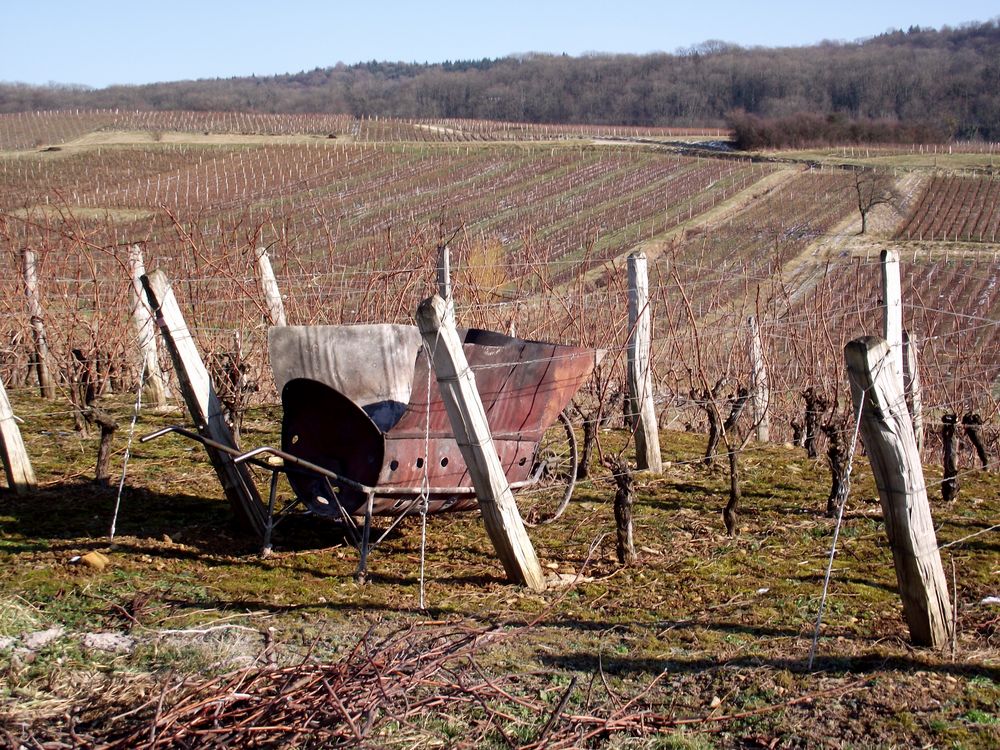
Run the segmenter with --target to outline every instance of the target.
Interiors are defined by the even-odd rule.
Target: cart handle
[[[264,454],[270,454],[281,458],[285,463],[294,465],[326,477],[346,486],[367,494],[375,491],[375,489],[351,479],[340,475],[323,467],[295,456],[272,446],[262,446],[240,454],[236,455],[234,459],[235,464],[253,460],[258,456]]]

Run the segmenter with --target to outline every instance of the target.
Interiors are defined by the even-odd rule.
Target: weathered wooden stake
[[[141,278],[149,303],[174,365],[183,398],[200,435],[236,450],[238,447],[224,418],[221,405],[200,355],[189,331],[166,276],[162,271],[158,270]],[[266,526],[264,505],[245,464],[235,464],[228,453],[205,447],[237,519],[259,536],[263,536]]]
[[[55,399],[55,386],[49,370],[49,355],[45,331],[43,309],[39,298],[37,277],[36,258],[34,251],[29,248],[24,248],[22,252],[23,272],[25,283],[25,291],[35,347],[35,366],[41,397],[48,399]]]
[[[769,401],[770,397],[768,373],[764,356],[759,326],[755,316],[749,316],[748,321],[750,357],[751,361],[751,414],[755,428],[755,436],[758,442],[769,442]]]
[[[662,463],[650,368],[651,335],[652,335],[648,288],[647,262],[645,253],[639,251],[629,255],[627,268],[628,282],[628,308],[629,334],[627,356],[627,382],[628,398],[627,415],[635,436],[636,462],[638,470],[648,470],[658,473],[662,473]]]
[[[494,445],[483,405],[477,389],[474,374],[469,366],[447,301],[436,295],[421,302],[416,314],[416,322],[429,352],[436,378],[455,438],[471,476],[487,531],[509,578],[536,591],[545,590],[544,575],[521,518]]]
[[[266,248],[260,247],[255,250],[257,268],[260,276],[260,282],[271,325],[276,326],[286,326],[287,324],[281,295]]]
[[[883,325],[884,338],[890,348],[890,359],[892,371],[898,378],[902,388],[904,372],[903,353],[902,304],[899,259],[895,251],[886,249],[880,252],[882,276]]]
[[[0,380],[0,452],[9,488],[19,495],[26,494],[34,490],[37,486],[36,478],[19,429],[16,422],[4,385]]]
[[[869,457],[879,494],[905,615],[914,645],[942,648],[948,644],[952,628],[951,607],[930,511],[922,468],[902,390],[902,381],[892,370],[894,364],[889,344],[881,338],[869,336],[851,341],[845,346],[845,356],[855,410],[862,404],[860,434]]]
[[[159,364],[156,343],[154,321],[144,293],[141,278],[145,273],[143,254],[140,245],[133,245],[129,252],[129,264],[133,293],[132,321],[137,333],[139,348],[145,374],[144,393],[154,407],[162,409],[166,406],[168,393],[164,376]]]
[[[452,296],[450,273],[450,252],[448,246],[444,245],[439,247],[439,256],[436,277],[438,291],[438,295],[446,300],[450,300]]]
[[[922,398],[918,364],[917,360],[916,345],[911,341],[907,331],[903,330],[902,336],[903,354],[903,376],[904,390],[907,406],[911,416],[918,452],[922,452],[924,443],[924,427],[922,411]]]
[[[899,378],[910,414],[919,453],[923,445],[923,426],[919,374],[918,374],[915,348],[909,345],[909,336],[903,328],[899,253],[887,249],[880,253],[882,276],[883,326],[884,336],[890,347],[892,370]]]

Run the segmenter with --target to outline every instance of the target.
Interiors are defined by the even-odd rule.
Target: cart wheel
[[[577,475],[578,453],[576,436],[568,416],[563,411],[556,422],[547,430],[539,444],[534,457],[534,471],[539,473],[539,480],[534,484],[525,488],[518,493],[518,505],[523,521],[531,527],[551,523],[559,518],[565,510],[573,493]]]

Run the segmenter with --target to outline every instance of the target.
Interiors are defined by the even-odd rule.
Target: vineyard
[[[210,135],[317,136],[329,139],[344,139],[365,142],[537,141],[590,138],[645,138],[658,139],[704,137],[724,138],[729,134],[718,129],[545,125],[523,124],[496,121],[447,119],[439,120],[358,119],[343,115],[272,115],[257,113],[92,110],[88,111],[30,112],[0,115],[0,150],[18,151],[59,146],[87,135],[114,132],[138,131],[161,137],[167,132]]]
[[[671,732],[680,746],[807,746],[827,707],[847,727],[827,728],[841,742],[989,745],[997,739],[997,611],[981,603],[995,592],[996,524],[1000,438],[1000,283],[998,183],[994,172],[968,170],[967,158],[993,159],[995,143],[931,154],[939,166],[928,170],[921,146],[774,158],[719,150],[720,131],[231,113],[82,111],[0,115],[0,375],[38,469],[47,514],[9,492],[0,494],[0,554],[14,570],[0,579],[13,604],[0,611],[0,636],[59,618],[69,628],[128,621],[128,631],[204,629],[206,650],[195,658],[175,641],[153,643],[150,663],[215,674],[309,657],[311,637],[322,657],[352,665],[378,642],[421,697],[440,688],[440,704],[457,717],[438,726],[389,690],[366,718],[346,706],[345,732],[368,721],[382,741],[513,747],[576,747]],[[227,512],[210,467],[166,440],[139,447],[138,435],[187,416],[141,402],[147,371],[138,353],[131,265],[137,248],[147,268],[165,272],[217,389],[251,445],[275,441],[281,415],[266,348],[272,318],[257,259],[263,249],[271,262],[289,325],[413,322],[417,304],[433,293],[442,246],[450,250],[452,291],[458,324],[605,350],[604,360],[567,412],[580,441],[596,439],[595,457],[562,526],[539,527],[532,535],[555,575],[578,577],[573,587],[543,596],[511,594],[474,519],[409,520],[379,550],[371,584],[355,586],[344,541],[295,518],[271,562],[253,558],[253,542],[217,531]],[[914,654],[905,643],[870,475],[859,476],[844,579],[823,642],[829,654],[821,682],[803,666],[832,522],[823,516],[832,470],[842,469],[855,428],[842,351],[847,340],[883,332],[879,252],[890,248],[902,260],[903,326],[919,363],[926,434],[922,449],[940,542],[956,545],[951,570],[962,625],[951,658]],[[637,249],[649,258],[653,389],[667,467],[662,477],[638,478],[642,567],[621,568],[609,540],[612,456],[631,456],[623,421],[627,339],[626,256]],[[62,739],[62,723],[67,686],[42,688],[33,666],[7,669],[18,689],[1,694],[0,736]],[[104,546],[109,504],[124,503],[117,578],[79,592],[80,568],[63,560]],[[759,329],[770,380],[770,443],[753,441],[745,406],[753,367],[746,320],[752,315]],[[716,511],[731,486],[704,439],[727,414],[734,420],[723,453],[738,454],[745,484],[737,529],[727,536]],[[980,466],[971,444],[958,447],[963,502],[940,505],[948,417],[976,419],[986,458]],[[92,489],[93,403],[116,414],[120,488]],[[153,696],[181,690],[145,674],[141,697],[112,680],[103,710],[161,716]],[[894,198],[873,210],[869,233],[860,234],[858,165],[892,177]],[[920,718],[913,727],[871,697],[879,690],[919,693]],[[287,636],[285,645],[247,656],[247,640],[272,626]],[[403,627],[425,629],[433,662],[395,640]],[[39,386],[38,332],[42,324],[54,394]],[[74,721],[97,747],[100,721],[83,711]],[[18,699],[37,707],[41,723],[18,725]],[[427,554],[430,610],[416,608],[417,559],[422,603]],[[178,378],[161,343],[158,357],[174,394]],[[738,703],[746,679],[767,687]],[[198,660],[222,646],[234,651],[207,665]],[[26,301],[33,269],[38,310]],[[361,702],[362,685],[336,683]],[[472,643],[494,643],[480,662]],[[121,748],[136,739],[118,727]]]
[[[996,178],[989,179],[953,176],[935,176],[931,180],[922,199],[906,222],[897,230],[897,239],[987,243],[995,244],[1000,223],[1000,183]]]
[[[0,168],[1,191],[9,214],[6,262],[17,268],[19,245],[38,247],[40,274],[54,286],[72,284],[90,321],[88,326],[69,325],[59,352],[80,348],[97,358],[96,328],[112,329],[128,317],[129,300],[119,282],[129,245],[139,241],[146,249],[148,264],[164,268],[174,278],[182,278],[197,298],[192,319],[208,336],[229,329],[251,337],[247,349],[259,351],[262,308],[253,275],[253,247],[267,244],[281,282],[296,289],[286,300],[290,318],[300,325],[409,319],[408,298],[398,292],[433,270],[430,262],[442,232],[461,227],[453,242],[456,264],[470,292],[492,302],[474,306],[475,323],[498,325],[514,314],[531,315],[531,301],[542,287],[588,273],[646,239],[654,238],[727,200],[773,170],[767,165],[649,153],[630,146],[470,146],[395,144],[332,144],[328,145],[99,147],[39,160],[10,158]],[[539,335],[550,315],[543,311],[522,324]],[[220,298],[218,287],[236,282],[240,300]],[[11,323],[24,324],[24,312],[11,303]],[[28,360],[22,360],[19,373],[8,373],[13,383],[24,379]],[[233,321],[234,304],[247,310],[244,320]],[[65,300],[68,292],[61,288],[54,297]],[[379,298],[368,292],[378,282]]]

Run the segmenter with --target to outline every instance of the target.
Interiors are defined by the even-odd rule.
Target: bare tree
[[[898,209],[901,202],[901,197],[895,187],[895,183],[890,173],[872,170],[857,170],[854,174],[854,188],[856,192],[857,204],[862,223],[860,234],[866,234],[869,214],[877,205],[890,205]]]

